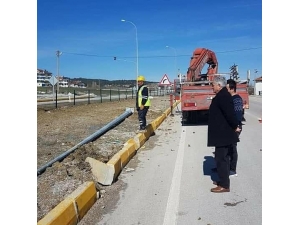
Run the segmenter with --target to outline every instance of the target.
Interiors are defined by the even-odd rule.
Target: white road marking
[[[183,163],[184,155],[184,149],[186,138],[186,131],[185,127],[183,127],[181,132],[181,136],[180,138],[178,152],[175,164],[174,172],[173,174],[172,181],[169,194],[168,199],[165,215],[164,217],[164,221],[163,225],[168,225],[172,224],[173,225],[177,224],[177,219],[179,200],[180,187],[182,172]]]

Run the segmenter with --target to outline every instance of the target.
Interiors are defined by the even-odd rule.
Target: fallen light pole
[[[54,163],[59,161],[60,162],[65,158],[72,153],[78,148],[87,143],[92,141],[101,136],[111,129],[118,125],[125,120],[125,119],[133,114],[133,109],[131,108],[127,108],[123,114],[113,120],[96,132],[89,136],[79,143],[73,147],[57,157],[47,163],[41,167],[37,170],[37,174],[38,176],[43,173],[46,169],[48,167],[52,166]]]

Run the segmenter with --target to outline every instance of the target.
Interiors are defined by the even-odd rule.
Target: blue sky
[[[247,70],[251,70],[251,79],[254,79],[254,69],[258,71],[257,76],[262,75],[262,0],[244,1],[240,0],[194,1],[196,0],[185,1],[181,0],[169,1],[156,0],[148,1],[131,0],[127,1],[65,0],[37,1],[37,67],[57,74],[57,62],[56,51],[60,50],[62,54],[59,59],[59,71],[60,75],[73,78],[79,77],[111,80],[122,79],[136,79],[136,25],[138,44],[138,73],[145,76],[148,81],[160,81],[165,73],[172,82],[179,68],[182,74],[186,74],[193,51],[197,48],[207,48],[215,52],[218,60],[220,73],[227,72],[234,63],[238,65],[241,79],[246,79]],[[135,24],[128,22],[121,22],[122,18]],[[118,60],[112,60],[115,55]]]

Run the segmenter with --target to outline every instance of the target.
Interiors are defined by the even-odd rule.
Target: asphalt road
[[[206,146],[207,140],[207,125],[182,126],[180,113],[174,110],[174,117],[169,116],[156,132],[157,141],[154,147],[149,149],[140,149],[134,157],[138,162],[137,168],[130,172],[123,171],[118,178],[127,184],[127,188],[120,193],[120,198],[114,209],[97,222],[97,225],[115,225],[120,224],[129,225],[133,224],[154,225],[197,225],[255,225],[262,224],[262,124],[258,120],[262,114],[262,97],[250,96],[250,109],[246,110],[245,115],[246,120],[238,147],[239,158],[237,168],[238,176],[231,178],[231,191],[227,193],[211,193],[210,188],[215,187],[212,183],[216,174],[211,172],[214,162],[213,154],[214,148]],[[128,168],[133,167],[132,160],[127,164]]]

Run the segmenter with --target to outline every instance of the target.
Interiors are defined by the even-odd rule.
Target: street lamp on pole
[[[174,50],[175,65],[175,79],[177,76],[177,71],[178,73],[177,68],[177,52],[175,48],[173,47],[171,47],[167,45],[166,48],[170,48]]]
[[[57,87],[57,91],[59,95],[59,83],[60,79],[59,70],[59,58],[62,53],[62,51],[61,53],[58,49],[56,52],[57,60],[57,80],[58,78]]]
[[[138,82],[137,80],[139,72],[138,71],[138,42],[137,29],[136,25],[132,22],[127,20],[122,19],[121,21],[124,22],[128,22],[132,24],[135,28],[136,34],[136,92],[138,89]]]
[[[254,77],[254,81],[253,79],[255,85],[255,82],[258,71],[257,69],[254,69],[254,75],[255,73]]]

